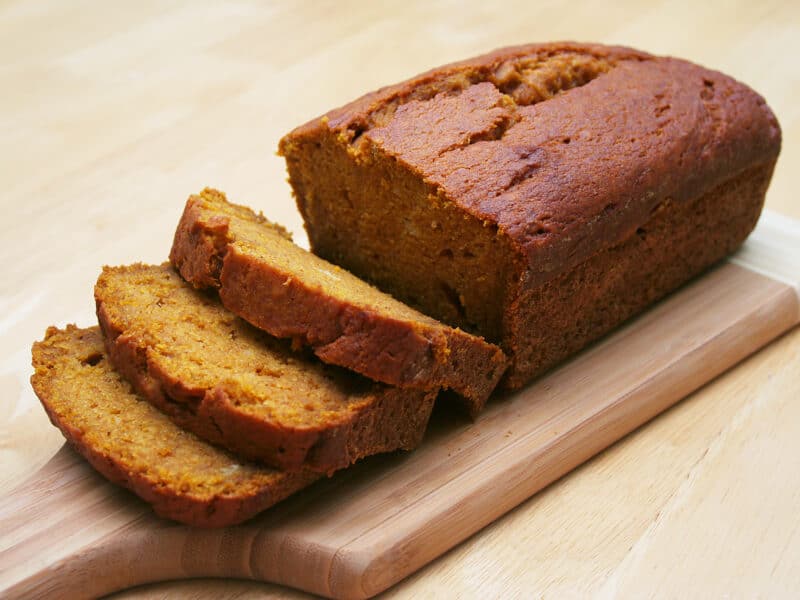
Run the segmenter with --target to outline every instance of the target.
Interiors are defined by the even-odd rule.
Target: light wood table
[[[226,190],[233,199],[255,206],[305,239],[285,179],[284,162],[273,154],[279,137],[295,125],[374,88],[404,78],[436,65],[514,43],[562,39],[623,43],[657,53],[678,55],[727,72],[751,85],[767,98],[783,126],[784,147],[767,200],[769,208],[800,219],[796,190],[800,148],[800,68],[800,6],[793,2],[601,2],[495,3],[419,2],[147,3],[58,2],[12,1],[0,4],[0,157],[3,252],[0,301],[0,490],[8,490],[53,455],[63,438],[50,426],[27,382],[30,344],[49,324],[94,323],[92,286],[102,264],[163,261],[186,195],[209,184]],[[586,595],[632,597],[796,597],[800,590],[800,332],[797,328],[386,593],[390,597],[582,597]],[[152,585],[119,594],[131,598],[306,597],[292,590],[249,582],[203,580]]]

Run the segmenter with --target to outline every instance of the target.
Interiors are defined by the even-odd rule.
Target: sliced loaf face
[[[782,139],[778,123],[762,97],[728,76],[678,59],[654,56],[631,49],[588,44],[556,43],[511,47],[442,67],[367,95],[293,130],[279,143],[313,251],[435,317],[479,334],[500,345],[512,361],[502,383],[515,388],[599,336],[740,245],[757,220]],[[679,237],[665,236],[657,259],[639,265],[637,236],[674,217],[681,219]],[[746,208],[736,208],[737,218],[724,223],[730,187],[747,188]],[[624,274],[611,258],[622,247],[632,250],[622,258],[634,270]],[[556,299],[555,308],[535,302],[540,295]],[[704,256],[702,261],[681,262],[684,256]],[[594,278],[583,283],[577,279],[590,270]],[[626,297],[602,292],[611,285]],[[671,277],[659,278],[666,268]]]
[[[291,338],[297,345],[308,345],[321,360],[353,370],[374,380],[406,388],[430,390],[441,388],[450,389],[463,396],[473,417],[480,411],[508,365],[506,358],[498,347],[464,331],[450,327],[411,308],[344,270],[293,244],[284,230],[245,207],[229,203],[222,192],[208,189],[188,199],[169,257],[184,278],[198,288],[217,287],[224,306],[257,327],[279,337]]]
[[[158,515],[190,525],[204,527],[222,527],[242,522],[317,479],[319,474],[306,470],[289,473],[242,461],[229,453],[210,445],[175,425],[162,413],[134,392],[130,385],[112,368],[104,349],[102,335],[98,327],[85,329],[69,326],[64,330],[49,328],[43,341],[35,343],[32,349],[34,373],[30,381],[53,424],[61,430],[68,442],[108,479],[131,490],[151,505]]]
[[[307,468],[326,473],[345,467],[359,458],[376,453],[414,448],[422,439],[436,393],[399,389],[372,382],[346,370],[324,364],[292,351],[288,344],[259,331],[225,309],[215,295],[191,289],[168,264],[156,266],[136,265],[104,269],[95,287],[97,313],[112,364],[131,381],[136,389],[180,425],[215,444],[221,445],[245,457],[287,470]]]

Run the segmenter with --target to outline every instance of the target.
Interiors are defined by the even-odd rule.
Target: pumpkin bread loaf
[[[430,315],[498,343],[512,360],[503,383],[513,389],[570,355],[739,247],[756,223],[780,148],[780,126],[762,97],[732,78],[676,58],[657,57],[627,48],[568,43],[512,47],[433,70],[399,84],[380,89],[295,129],[281,140],[279,152],[286,158],[289,178],[314,251]]]
[[[322,361],[348,368],[374,380],[401,387],[427,390],[450,389],[464,397],[473,417],[480,411],[505,370],[507,360],[499,348],[459,329],[454,329],[418,312],[342,269],[293,244],[285,230],[245,207],[229,203],[222,192],[206,189],[188,200],[176,232],[170,258],[183,277],[197,288],[217,288],[223,305],[237,315],[274,336],[292,338],[296,345],[308,345]]]
[[[100,328],[81,329],[69,325],[65,330],[49,328],[43,341],[35,343],[32,351],[34,372],[31,382],[53,424],[60,429],[68,441],[94,468],[111,481],[131,490],[151,505],[157,514],[190,525],[208,527],[222,527],[242,522],[315,480],[320,475],[307,470],[289,473],[241,461],[224,450],[213,447],[175,425],[162,413],[134,393],[130,385],[113,370],[104,351]]]
[[[436,393],[393,388],[293,352],[286,341],[276,339],[256,329],[226,310],[216,297],[190,288],[168,264],[157,266],[136,265],[103,269],[95,288],[98,319],[103,330],[111,363],[134,385],[135,389],[180,425],[208,441],[223,446],[241,456],[287,470],[306,468],[321,472],[332,472],[368,455],[400,449],[413,449],[422,439]]]

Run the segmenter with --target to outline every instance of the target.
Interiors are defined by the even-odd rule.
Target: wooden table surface
[[[800,219],[796,190],[800,155],[800,5],[793,1],[727,2],[508,2],[501,8],[489,2],[136,2],[129,3],[30,1],[0,3],[0,157],[3,255],[0,289],[0,495],[41,465],[62,445],[61,435],[49,424],[28,384],[30,345],[51,324],[94,323],[92,286],[102,264],[163,261],[185,197],[209,184],[227,191],[232,199],[255,206],[305,239],[285,178],[284,162],[274,154],[280,136],[296,125],[365,92],[440,64],[514,43],[566,39],[626,44],[654,52],[684,57],[731,74],[762,93],[778,115],[784,134],[784,147],[767,200],[768,208]],[[616,597],[796,597],[800,590],[800,331],[798,327],[386,593],[387,597]],[[156,584],[120,593],[119,598],[300,598],[306,595],[273,585],[236,581],[204,580]]]

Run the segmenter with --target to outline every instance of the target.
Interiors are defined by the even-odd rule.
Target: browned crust
[[[264,473],[272,476],[270,483],[251,494],[216,495],[210,498],[200,498],[175,486],[168,485],[145,472],[131,469],[125,462],[124,453],[112,454],[95,447],[87,441],[87,428],[74,425],[67,415],[58,409],[52,385],[55,378],[62,376],[56,363],[72,352],[77,364],[81,362],[80,351],[73,340],[82,339],[94,347],[97,352],[104,351],[99,328],[80,329],[71,324],[64,331],[50,326],[43,341],[34,343],[32,351],[32,364],[35,370],[31,378],[32,387],[39,398],[52,424],[60,430],[70,445],[78,452],[101,474],[115,484],[125,487],[150,504],[159,516],[197,527],[222,527],[238,524],[252,517],[317,479],[319,474],[306,471],[283,473],[264,468]],[[131,389],[118,379],[115,387],[109,381],[109,392],[123,396],[132,394]],[[77,378],[74,387],[75,397],[85,392]],[[91,367],[110,370],[108,364]],[[58,346],[53,345],[54,340],[61,342]],[[132,403],[137,401],[131,396]]]
[[[420,314],[421,321],[407,320],[362,306],[325,292],[307,282],[301,273],[294,272],[278,261],[257,260],[237,248],[237,239],[230,225],[230,216],[214,211],[214,203],[228,203],[223,192],[208,189],[188,199],[176,232],[169,259],[184,278],[198,288],[217,287],[224,306],[257,327],[277,337],[292,338],[296,343],[309,346],[322,361],[350,369],[377,381],[400,387],[426,390],[451,389],[464,397],[470,414],[476,417],[507,367],[507,360],[500,348],[464,331],[431,321]],[[309,253],[309,262],[334,271],[335,266]],[[260,218],[249,210],[253,222]],[[285,243],[281,238],[274,243]]]
[[[414,91],[425,86],[431,86],[438,91],[448,91],[440,85],[449,78],[458,76],[466,72],[486,72],[506,60],[534,55],[552,55],[557,53],[578,52],[601,58],[615,61],[630,60],[648,60],[654,57],[650,54],[627,47],[564,41],[565,42],[538,43],[499,48],[483,55],[436,67],[402,82],[383,87],[367,94],[327,113],[322,118],[314,119],[296,128],[281,140],[281,153],[294,137],[302,137],[309,134],[316,135],[323,124],[331,130],[342,131],[364,128],[370,126],[371,116],[382,109],[388,103],[394,102],[405,103],[414,97]]]
[[[98,320],[104,334],[107,353],[112,364],[149,401],[168,415],[177,424],[211,443],[225,447],[241,456],[285,470],[311,469],[318,472],[329,473],[348,466],[360,458],[373,454],[401,449],[410,450],[420,444],[436,395],[435,391],[402,390],[374,383],[363,406],[347,418],[304,428],[295,427],[247,413],[238,407],[237,397],[241,392],[232,384],[223,382],[211,388],[197,391],[194,384],[162,369],[148,357],[149,342],[136,334],[125,331],[122,325],[113,321],[106,304],[116,299],[106,297],[102,274],[95,289]],[[153,268],[138,265],[129,268]]]
[[[526,306],[535,306],[537,310],[510,309],[506,315],[515,363],[502,383],[503,387],[512,389],[521,387],[531,379],[554,366],[711,266],[740,246],[757,222],[775,163],[771,162],[745,171],[691,202],[663,204],[656,209],[650,219],[622,243],[602,251],[570,271],[543,285],[525,289],[520,302]]]

